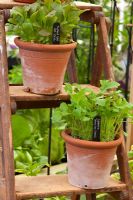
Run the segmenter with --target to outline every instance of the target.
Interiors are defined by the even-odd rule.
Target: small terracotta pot
[[[69,59],[72,49],[76,48],[76,44],[75,42],[70,44],[56,45],[52,45],[36,44],[28,42],[24,42],[17,38],[15,38],[15,43],[19,48],[21,60],[23,71],[23,83],[26,91],[29,91],[34,93],[39,94],[53,95],[59,93],[62,87],[64,81],[64,77]]]
[[[37,0],[14,0],[15,2],[26,3],[33,3]]]
[[[64,139],[66,143],[67,156],[68,166],[68,177],[69,183],[73,185],[81,188],[90,189],[96,189],[103,188],[107,186],[110,175],[111,170],[115,153],[116,153],[117,146],[121,144],[122,140],[122,136],[121,135],[119,139],[109,142],[98,142],[88,141],[72,138],[67,131],[65,131],[61,133],[61,134]]]

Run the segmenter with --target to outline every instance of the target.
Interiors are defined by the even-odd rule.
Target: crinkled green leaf
[[[20,146],[22,145],[25,139],[31,136],[32,129],[29,123],[24,117],[17,115],[13,115],[12,118],[12,122],[13,138],[13,143],[15,147]],[[21,127],[19,126],[22,125]]]
[[[40,1],[38,0],[38,1],[32,4],[21,7],[16,7],[12,9],[10,18],[8,21],[8,26],[9,32],[20,37],[21,39],[25,41],[29,41],[37,43],[44,43],[42,44],[52,43],[53,25],[55,23],[60,23],[60,43],[71,43],[72,41],[72,30],[77,27],[79,19],[79,16],[81,12],[73,3],[63,3],[62,4],[60,0],[52,0]]]

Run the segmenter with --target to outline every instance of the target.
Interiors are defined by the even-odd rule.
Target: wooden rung
[[[86,2],[78,1],[73,2],[76,4],[79,9],[84,10],[90,10],[88,9],[95,11],[102,11],[102,6],[90,3]]]
[[[22,3],[14,2],[13,0],[0,0],[0,9],[9,9],[15,6],[25,5]]]
[[[21,200],[35,198],[40,198],[56,196],[71,195],[74,193],[79,194],[91,193],[102,192],[109,192],[125,190],[126,188],[126,184],[122,183],[123,182],[116,181],[111,178],[110,179],[107,187],[106,188],[90,190],[85,189],[81,189],[77,187],[73,186],[68,183],[67,175],[52,175],[48,176],[38,176],[30,177],[20,176],[16,176],[16,192],[17,200]]]
[[[102,11],[102,7],[100,5],[96,5],[94,4],[88,3],[77,1],[75,2],[77,6],[78,7],[83,10],[85,9],[89,9],[95,11]],[[16,1],[10,0],[0,0],[0,9],[9,9],[15,6],[26,5],[24,3],[14,2]]]
[[[69,95],[64,91],[64,87],[63,85],[62,90],[59,94],[55,95],[39,95],[28,92],[26,92],[24,91],[24,87],[22,86],[10,86],[10,96],[12,101],[41,101],[39,100],[46,101],[54,101],[61,100],[65,101],[69,100]],[[99,90],[97,87],[90,85],[85,84],[87,85],[82,85],[82,87],[92,88],[91,89],[96,92]]]
[[[19,109],[36,108],[46,108],[55,107],[59,106],[61,102],[68,102],[70,98],[69,99],[69,95],[64,91],[64,87],[63,85],[62,89],[61,93],[60,93],[56,95],[39,95],[24,91],[24,87],[22,86],[10,86],[10,91],[11,107],[12,113],[14,113],[16,112],[16,108]],[[82,87],[87,87],[92,89],[93,91],[98,92],[99,89],[97,87],[90,85],[82,85]]]
[[[0,200],[4,200],[5,195],[6,193],[6,189],[5,184],[6,186],[5,182],[5,178],[0,178]]]

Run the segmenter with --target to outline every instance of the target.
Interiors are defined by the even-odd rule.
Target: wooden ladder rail
[[[96,25],[97,29],[98,39],[96,51],[94,61],[94,63],[92,67],[91,76],[91,84],[97,86],[99,86],[99,82],[101,78],[103,72],[105,78],[109,80],[114,80],[114,76],[112,62],[111,58],[110,49],[108,41],[108,30],[110,25],[110,21],[106,18],[105,17],[102,11],[94,11],[90,9],[90,11],[86,11],[85,13],[81,14],[81,20],[84,21],[90,22]],[[72,83],[74,82],[78,82],[76,67],[74,51],[72,54],[70,58],[67,70],[70,79]]]
[[[111,55],[109,46],[108,41],[108,23],[103,13],[104,12],[90,11],[90,15],[84,13],[81,15],[81,19],[95,23],[97,27],[98,37],[97,47],[95,57],[94,64],[92,70],[92,75],[91,84],[97,86],[99,86],[99,82],[103,72],[104,75],[106,79],[113,81],[115,79],[114,76],[112,64]],[[125,192],[112,192],[112,196],[120,199],[127,200],[131,200],[133,195],[132,192],[130,176],[129,172],[128,161],[125,145],[125,141],[123,136],[123,143],[118,147],[117,151],[117,155],[118,163],[120,174],[120,178],[127,186],[127,191]],[[95,200],[96,198],[96,194],[94,193],[91,195],[86,195],[87,200]],[[79,195],[74,195],[72,200],[77,200],[79,199]]]
[[[15,200],[15,184],[14,173],[13,152],[12,138],[11,127],[11,110],[10,105],[9,88],[7,78],[8,80],[8,68],[7,64],[6,45],[5,30],[4,15],[4,11],[0,11],[0,147],[0,164],[0,194],[1,200]]]

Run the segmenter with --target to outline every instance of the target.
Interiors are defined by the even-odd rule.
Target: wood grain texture
[[[0,10],[0,47],[1,45],[0,52],[0,84],[1,88],[0,93],[1,91],[0,117],[1,124],[0,125],[1,127],[0,132],[1,144],[2,152],[1,150],[2,156],[2,161],[1,172],[2,178],[0,178],[1,185],[2,189],[0,190],[5,192],[0,192],[0,200],[3,198],[3,200],[15,200],[15,192],[14,173],[14,168],[13,151],[12,138],[11,125],[11,121],[10,102],[9,94],[8,77],[8,68],[7,61],[6,42],[5,35],[4,16],[4,12]],[[3,177],[5,181],[3,182]]]
[[[0,200],[6,200],[7,198],[6,188],[5,185],[6,185],[5,180],[3,177],[1,180],[0,178]]]
[[[69,96],[64,90],[64,86],[63,86],[61,91],[59,94],[50,96],[46,95],[39,95],[27,92],[24,92],[24,87],[22,86],[10,86],[10,93],[11,107],[12,113],[15,113],[16,111],[16,109],[20,109],[37,108],[48,108],[57,107],[63,102],[68,102],[70,101],[70,97]],[[96,92],[98,92],[99,89],[97,87],[89,85],[82,85],[82,87],[86,87],[90,88]]]
[[[102,72],[104,72],[106,78],[112,80],[114,79],[114,76],[112,70],[112,63],[110,53],[110,51],[108,47],[109,46],[108,41],[108,35],[110,28],[110,23],[109,19],[104,17],[103,13],[100,13],[99,18],[99,23],[97,23],[97,28],[98,38],[97,45],[94,62],[91,73],[92,75],[91,84],[97,86],[101,85],[100,84],[100,82],[99,82],[102,76]]]
[[[90,10],[88,9],[95,11],[102,11],[102,6],[94,4],[89,3],[87,2],[75,1],[75,3],[79,9],[83,10],[87,10],[85,9]]]
[[[76,64],[75,54],[74,50],[73,50],[70,57],[67,67],[67,72],[68,78],[70,83],[78,83],[78,79],[77,75]]]
[[[39,95],[27,92],[24,91],[24,86],[10,86],[10,94],[11,100],[17,101],[21,101],[25,100],[26,101],[36,101],[40,100],[44,101],[48,100],[49,101],[66,100],[65,101],[69,100],[69,96],[64,90],[64,86],[62,86],[62,89],[60,93],[56,95]],[[96,92],[100,91],[99,90],[97,87],[93,86],[88,84],[89,85],[85,84],[87,85],[82,85],[83,88],[89,88]]]
[[[120,174],[120,180],[124,182],[126,184],[128,193],[128,200],[131,200],[133,195],[132,194],[132,188],[131,184],[130,173],[128,163],[128,159],[126,150],[125,146],[125,142],[124,137],[123,135],[123,140],[122,144],[119,145],[117,149],[117,157],[118,163]]]
[[[113,69],[112,61],[111,57],[109,44],[108,41],[108,34],[107,29],[106,20],[104,16],[101,16],[100,18],[98,32],[98,37],[100,38],[101,44],[100,50],[101,49],[102,49],[102,53],[101,60],[103,68],[103,71],[106,79],[111,80],[111,81],[114,80],[114,76]]]
[[[101,45],[101,40],[99,36],[98,38],[97,46],[96,50],[94,62],[91,72],[91,78],[92,76],[91,80],[91,84],[97,86],[101,85],[100,84],[100,82],[99,82],[101,78],[103,70],[103,65],[101,61],[102,59],[101,60],[102,56]],[[97,24],[97,28],[98,30],[98,26]]]
[[[80,2],[76,1],[75,3],[77,4],[77,8],[78,7],[82,10],[86,9],[90,9],[96,11],[102,11],[102,7],[99,5],[97,5],[89,3]],[[4,9],[9,8],[13,8],[11,7],[25,5],[25,3],[22,3],[16,2],[12,0],[0,0],[0,8]]]
[[[2,146],[0,146],[0,179],[3,179],[3,173],[4,175],[3,166],[3,157]]]
[[[22,3],[14,2],[13,0],[0,0],[0,9],[9,9],[15,6],[25,5]]]
[[[17,200],[21,200],[33,198],[40,198],[53,196],[72,195],[73,193],[78,194],[92,193],[101,192],[110,192],[124,190],[126,189],[126,185],[124,183],[115,181],[114,180],[110,178],[110,179],[106,188],[99,189],[93,190],[80,189],[80,188],[73,186],[68,183],[67,175],[51,175],[49,176],[41,176],[31,177],[17,176],[16,179],[16,192]]]

